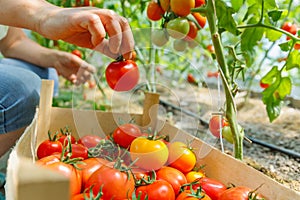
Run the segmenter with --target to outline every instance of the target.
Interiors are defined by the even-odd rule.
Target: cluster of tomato
[[[89,199],[108,200],[112,199],[121,200],[129,199],[134,200],[156,200],[160,199],[165,200],[191,200],[195,199],[212,200],[227,200],[231,199],[240,200],[244,200],[248,199],[249,195],[254,195],[258,200],[260,196],[247,187],[228,187],[220,181],[210,178],[206,176],[203,169],[196,167],[197,159],[192,149],[185,143],[178,141],[167,141],[167,137],[163,135],[154,133],[146,133],[133,123],[126,123],[118,126],[109,136],[104,138],[94,135],[85,135],[76,140],[71,134],[71,131],[66,128],[52,136],[49,132],[49,138],[41,143],[37,149],[37,157],[36,164],[58,172],[70,178],[70,188],[71,200],[80,200]]]
[[[296,24],[289,22],[284,22],[284,23],[281,28],[286,31],[294,35],[296,35],[298,31],[298,28]],[[299,50],[300,48],[300,43],[296,43],[294,46],[294,49]],[[290,39],[287,35],[286,40],[290,40]],[[298,36],[299,38],[299,35]]]
[[[147,9],[147,16],[149,20],[156,21],[162,20],[162,29],[156,29],[152,32],[151,37],[153,43],[159,47],[165,45],[169,41],[169,37],[172,37],[174,39],[173,44],[173,48],[178,51],[184,51],[188,47],[193,48],[197,46],[197,42],[198,31],[205,26],[206,22],[206,17],[197,12],[191,12],[191,9],[205,5],[205,0],[184,0],[186,1],[178,0],[153,0],[148,3]]]

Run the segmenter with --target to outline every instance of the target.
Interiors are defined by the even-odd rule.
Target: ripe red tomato
[[[84,188],[86,183],[92,174],[101,167],[106,164],[110,162],[109,161],[101,158],[88,158],[84,160],[77,164],[78,169],[81,171],[82,175],[82,187]]]
[[[211,199],[208,195],[203,192],[200,192],[198,195],[197,191],[185,190],[179,194],[176,199],[177,200],[200,200],[198,199],[205,200],[211,200]]]
[[[213,72],[209,71],[207,73],[207,77],[212,78],[213,77],[218,78],[219,74],[219,72],[217,71]]]
[[[202,177],[204,178],[200,178],[198,183],[197,183],[192,186],[194,190],[197,190],[200,186],[208,196],[213,200],[221,200],[219,199],[218,199],[221,193],[225,191],[227,189],[226,185],[225,185],[221,182],[217,180],[210,178],[206,177]]]
[[[140,129],[137,125],[131,123],[127,123],[119,126],[115,129],[112,136],[115,143],[116,143],[120,146],[127,149],[130,145],[131,143],[134,139],[143,135]]]
[[[73,136],[69,134],[59,134],[58,137],[59,137],[58,141],[64,146],[67,146],[69,141],[71,141],[71,145],[72,144],[76,143],[76,138]]]
[[[110,88],[111,88],[116,91],[127,91],[133,89],[137,84],[139,80],[139,71],[137,65],[134,61],[130,60],[124,60],[120,61],[114,61],[110,63],[106,69],[105,73],[106,77],[106,80]]]
[[[136,189],[135,193],[137,198],[141,200],[175,200],[175,194],[171,184],[164,180],[156,180],[152,183],[147,185],[138,186]]]
[[[78,141],[78,143],[83,145],[87,147],[88,148],[92,148],[96,146],[98,144],[99,144],[102,139],[100,136],[96,135],[87,134],[89,135],[85,135],[81,137],[80,138]]]
[[[186,177],[185,176],[182,172],[175,168],[167,166],[164,166],[156,172],[156,176],[157,180],[164,180],[171,184],[172,187],[175,193],[175,195],[176,197],[178,193],[179,194],[181,186],[187,183]]]
[[[65,153],[69,153],[70,151],[71,155],[70,158],[78,158],[87,159],[88,157],[88,148],[85,146],[81,144],[75,143],[73,144],[71,144],[71,149],[68,149],[70,150]]]
[[[264,89],[268,88],[270,85],[267,83],[263,83],[261,79],[260,83],[260,87]]]
[[[210,120],[209,123],[209,129],[210,131],[215,137],[220,138],[220,127],[222,128],[227,125],[228,125],[223,116],[219,115],[213,115]],[[220,122],[221,119],[221,124]]]
[[[74,49],[71,53],[79,57],[80,58],[82,58],[82,52],[80,50],[76,49]]]
[[[185,40],[192,40],[196,38],[198,31],[198,29],[195,23],[196,22],[190,21],[189,20],[189,24],[190,26],[189,31],[186,37],[185,36]]]
[[[147,7],[147,15],[148,19],[149,19],[153,21],[157,21],[161,19],[165,12],[157,2],[153,1],[149,2],[149,3]]]
[[[82,181],[81,176],[81,172],[74,167],[73,165],[62,162],[56,162],[46,165],[42,165],[46,168],[57,172],[69,178],[70,182],[70,192],[71,196],[78,194],[81,192]]]
[[[199,7],[205,4],[205,0],[195,0],[195,8],[198,7]]]
[[[194,76],[192,75],[194,74],[189,73],[187,76],[187,80],[188,82],[193,84],[197,84],[197,82]]]
[[[118,168],[114,168],[115,163],[113,162],[102,166],[92,174],[88,180],[85,185],[85,188],[89,188],[92,187],[93,192],[95,195],[99,193],[101,187],[102,189],[103,195],[103,199],[117,199],[115,200],[127,199],[131,198],[133,191],[134,193],[135,186],[135,182],[133,176],[130,172],[122,171]]]
[[[203,16],[199,13],[195,12],[196,13],[192,13],[193,16],[200,26],[200,27],[204,28],[206,24],[207,19],[205,18],[207,17]]]
[[[182,17],[178,17],[178,18],[173,19],[168,22],[166,27],[167,29],[168,34],[173,38],[176,39],[183,39],[188,34],[190,27],[189,23],[187,19]]]
[[[182,142],[178,141],[174,141],[176,142],[171,142],[168,146],[169,151],[168,164],[170,166],[175,168],[179,170],[183,173],[186,173],[192,170],[194,167],[196,163],[196,157],[194,153],[187,145]]]
[[[191,9],[195,7],[195,0],[184,0],[186,1],[178,0],[171,0],[170,3],[171,10],[177,15],[183,17],[184,17],[190,14],[191,13]]]
[[[239,187],[233,187],[226,190],[221,193],[218,200],[246,200],[253,199],[254,195],[257,195],[255,199],[260,200],[258,199],[263,199],[262,195],[258,194],[257,194],[251,189],[247,187],[241,186],[237,186]],[[252,198],[248,196],[251,195],[252,195]],[[251,193],[252,192],[254,193]]]
[[[137,138],[133,140],[130,146],[130,155],[133,162],[135,162],[135,165],[143,169],[150,170],[157,170],[161,168],[167,162],[169,154],[168,148],[164,141],[160,140],[153,140],[142,136]]]
[[[299,50],[300,48],[300,43],[296,43],[294,46],[294,48],[295,50]]]
[[[291,22],[285,22],[282,26],[281,28],[286,31],[294,35],[297,33],[297,28],[296,24],[292,24]]]
[[[62,146],[61,142],[57,141],[57,137],[56,133],[53,137],[51,137],[51,133],[49,131],[48,135],[49,139],[45,140],[41,143],[39,144],[36,153],[37,151],[37,155],[38,159],[40,159],[47,156],[52,155],[54,153],[61,153],[62,151],[63,146]]]

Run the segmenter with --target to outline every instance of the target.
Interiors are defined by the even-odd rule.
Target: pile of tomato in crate
[[[116,128],[114,132],[104,138],[96,135],[85,135],[77,139],[72,135],[72,131],[67,127],[62,128],[55,133],[48,132],[49,138],[40,143],[37,149],[37,157],[36,164],[58,172],[64,175],[70,179],[70,190],[71,200],[90,200],[94,199],[103,200],[123,200],[127,199],[136,200],[194,200],[198,199],[209,200],[245,200],[264,199],[261,195],[256,192],[257,188],[250,188],[242,186],[226,185],[219,181],[206,176],[204,172],[205,167],[197,166],[197,158],[189,144],[179,141],[168,141],[168,136],[156,132],[146,131],[142,131],[139,126],[132,123],[124,123]]]

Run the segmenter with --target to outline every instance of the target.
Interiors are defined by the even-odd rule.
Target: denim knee
[[[13,131],[26,126],[30,124],[35,114],[36,108],[39,102],[39,96],[41,81],[40,77],[31,71],[16,67],[8,65],[0,64],[0,134]]]

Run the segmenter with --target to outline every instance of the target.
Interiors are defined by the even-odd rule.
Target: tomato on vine
[[[219,115],[214,115],[210,118],[209,123],[209,129],[210,131],[215,137],[220,138],[220,128],[224,128],[223,127],[228,125],[228,124],[223,116]]]
[[[152,20],[153,21],[157,21],[161,19],[162,19],[163,16],[165,12],[157,2],[153,1],[149,2],[149,3],[147,7],[147,10],[146,11],[148,19]]]
[[[192,185],[192,188],[195,190],[199,189],[197,188],[202,188],[203,191],[213,200],[220,200],[219,198],[220,194],[226,190],[227,189],[226,185],[225,185],[221,182],[217,180],[207,177],[203,177],[199,179],[197,183]]]
[[[204,28],[206,24],[207,19],[204,15],[203,17],[200,13],[194,12],[196,13],[192,13],[193,16],[197,22],[200,26],[202,28]]]
[[[106,69],[105,73],[106,77],[106,80],[110,88],[116,91],[128,91],[134,88],[137,84],[139,80],[139,70],[137,65],[134,61],[130,60],[124,60],[120,59],[122,60],[117,60],[110,63]]]
[[[63,148],[62,142],[58,141],[57,133],[54,134],[52,138],[52,136],[50,130],[48,133],[48,139],[44,140],[43,142],[38,145],[37,150],[37,155],[38,159],[40,159],[47,156],[51,155],[55,153],[61,153]]]
[[[180,39],[184,38],[188,34],[190,27],[189,23],[187,19],[182,17],[177,17],[179,18],[172,19],[168,22],[166,26],[168,34],[173,38],[176,39]]]
[[[171,10],[177,15],[183,17],[184,17],[190,14],[191,10],[191,9],[195,7],[195,0],[183,0],[185,1],[179,0],[171,0],[170,3]]]
[[[119,125],[114,131],[112,135],[113,140],[120,146],[127,149],[131,144],[134,139],[143,135],[143,134],[138,126],[134,124],[130,123],[124,123],[126,124]]]

